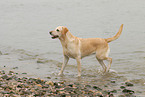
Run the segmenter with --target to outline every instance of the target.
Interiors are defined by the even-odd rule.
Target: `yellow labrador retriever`
[[[63,52],[64,58],[61,70],[59,74],[60,75],[62,75],[65,68],[68,62],[69,58],[73,58],[76,59],[77,63],[78,73],[78,77],[82,76],[81,75],[81,58],[85,57],[86,56],[90,55],[94,53],[96,54],[96,58],[99,62],[101,65],[103,69],[103,72],[108,72],[110,68],[112,62],[112,58],[108,57],[110,50],[108,44],[110,42],[117,39],[120,35],[122,31],[123,27],[123,24],[122,24],[117,34],[114,36],[110,38],[105,39],[101,38],[79,38],[75,36],[72,35],[67,28],[63,26],[59,26],[53,31],[51,31],[49,32],[52,37],[52,39],[56,39],[57,38],[59,39],[61,43],[63,48]],[[104,60],[110,61],[107,68],[103,61]]]

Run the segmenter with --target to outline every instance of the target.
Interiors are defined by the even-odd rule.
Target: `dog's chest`
[[[72,44],[68,44],[67,46],[63,48],[64,54],[68,56],[68,57],[75,58],[77,57],[79,53],[78,52],[78,47],[75,46],[77,45]]]

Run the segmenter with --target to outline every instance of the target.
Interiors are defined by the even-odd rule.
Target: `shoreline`
[[[18,74],[12,71],[9,71],[7,74],[4,70],[0,70],[0,96],[10,96],[14,97],[25,96],[42,96],[49,97],[47,96],[60,97],[74,97],[78,96],[82,97],[86,96],[96,97],[116,97],[117,94],[117,97],[127,97],[125,96],[132,97],[136,97],[135,94],[136,91],[133,90],[134,85],[133,83],[129,81],[123,82],[122,83],[119,87],[118,85],[119,88],[115,89],[109,87],[109,84],[101,86],[102,85],[93,85],[88,83],[76,82],[58,81],[46,80],[38,78],[33,78],[24,76],[19,77]],[[118,82],[115,80],[110,80],[110,84],[115,84],[114,85]]]

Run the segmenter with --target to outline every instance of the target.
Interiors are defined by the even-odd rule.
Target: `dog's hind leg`
[[[61,70],[58,75],[61,76],[59,75],[63,75],[63,72],[69,60],[69,57],[68,57],[64,55],[64,58]]]
[[[111,66],[112,60],[112,58],[108,57],[110,50],[108,45],[108,48],[101,49],[96,52],[96,57],[99,62],[102,66],[104,70],[104,72],[108,72]],[[109,63],[107,67],[106,66],[103,61],[103,60],[107,60]]]
[[[106,57],[106,60],[110,61],[109,62],[108,67],[106,72],[109,72],[112,62],[112,58],[108,57]]]
[[[97,59],[98,61],[101,65],[103,69],[104,74],[105,73],[107,69],[106,65],[104,64],[103,60]]]

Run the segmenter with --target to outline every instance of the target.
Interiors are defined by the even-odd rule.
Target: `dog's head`
[[[60,38],[65,35],[67,35],[65,34],[69,31],[68,30],[66,27],[62,26],[58,26],[54,31],[51,31],[49,32],[52,37],[52,39]]]

